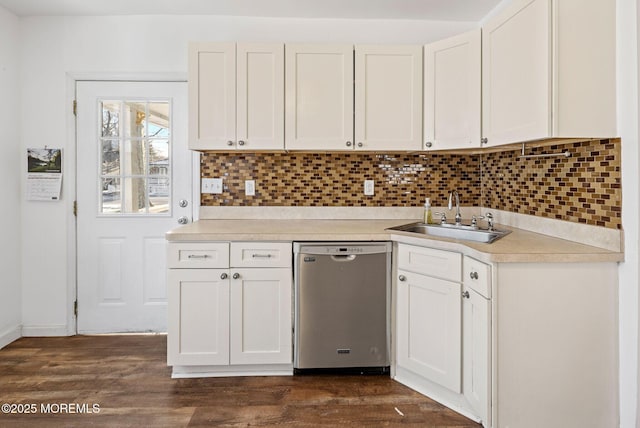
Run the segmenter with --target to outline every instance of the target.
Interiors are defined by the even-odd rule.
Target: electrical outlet
[[[255,180],[245,180],[245,195],[248,196],[255,196]]]
[[[364,195],[369,196],[375,195],[374,194],[374,180],[365,180],[364,183]]]
[[[223,182],[222,178],[203,178],[201,186],[201,193],[220,194],[223,192]]]

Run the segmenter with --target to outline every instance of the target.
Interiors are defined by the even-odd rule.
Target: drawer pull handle
[[[252,258],[270,258],[273,256],[270,254],[265,254],[267,255],[261,254],[252,254]]]
[[[477,280],[479,277],[478,273],[473,271],[471,272],[470,273],[470,278],[473,279]]]
[[[234,273],[232,277],[234,279],[238,279],[240,278],[240,274],[238,273]]]
[[[228,277],[227,273],[222,273],[220,277],[223,280],[227,279]]]
[[[464,298],[468,298],[466,299],[470,298],[470,295],[468,291],[464,291],[462,294],[463,299]]]
[[[211,256],[204,254],[206,255],[195,255],[191,254],[187,256],[189,257],[187,258],[192,259],[205,259],[209,257]]]

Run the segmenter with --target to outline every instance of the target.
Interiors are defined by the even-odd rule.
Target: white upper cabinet
[[[515,0],[505,9],[486,23],[483,28],[482,55],[482,99],[483,135],[488,146],[556,137],[616,137],[615,66],[615,2],[596,0]]]
[[[350,45],[286,45],[286,101],[285,105],[286,117],[285,147],[289,150],[420,150],[422,145],[422,48],[418,46],[355,46],[355,68],[354,67],[354,47]]]
[[[284,145],[284,44],[237,44],[237,128],[236,136],[238,149],[254,150],[283,149]]]
[[[286,120],[285,145],[287,149],[312,150],[349,150],[353,148],[353,45],[313,45],[287,44],[285,69],[286,77],[286,100],[285,104]]]
[[[227,148],[227,141],[235,142],[236,78],[235,43],[190,43],[189,48],[189,74],[188,78],[189,96],[189,149],[216,149]]]
[[[426,45],[424,49],[424,150],[438,150],[480,147],[481,131],[481,30],[477,29],[460,35]]]
[[[422,46],[366,45],[358,45],[355,49],[355,135],[356,149],[363,150],[421,150],[422,146]]]
[[[284,146],[284,46],[280,44],[194,43],[189,45],[189,148],[197,150],[227,150],[232,149],[255,150],[282,150]]]

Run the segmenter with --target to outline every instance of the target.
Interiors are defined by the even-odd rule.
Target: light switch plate
[[[248,196],[255,196],[255,180],[245,180],[245,195]]]
[[[374,180],[365,180],[364,183],[364,195],[369,196],[375,195],[374,194]]]
[[[223,178],[203,178],[201,185],[201,193],[221,194],[223,191]]]

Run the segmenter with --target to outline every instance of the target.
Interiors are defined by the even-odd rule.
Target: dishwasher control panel
[[[391,242],[373,242],[351,243],[338,243],[324,242],[322,243],[294,243],[294,253],[321,255],[344,255],[367,254],[373,254],[389,252],[391,249]]]

